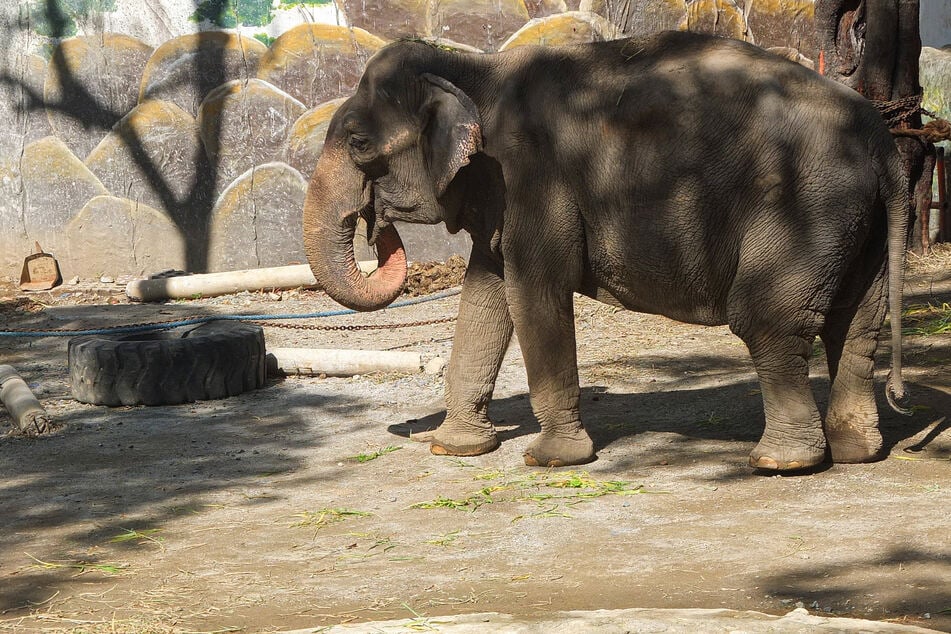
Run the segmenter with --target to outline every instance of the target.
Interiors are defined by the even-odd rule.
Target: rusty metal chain
[[[919,113],[934,117],[933,113],[931,113],[921,107],[922,94],[918,94],[890,101],[886,101],[872,100],[872,103],[876,108],[889,127],[893,128],[905,122],[912,116]]]
[[[347,331],[354,331],[384,329],[397,329],[430,325],[455,321],[455,316],[428,320],[389,324],[368,324],[324,326],[320,325],[284,323],[273,323],[269,320],[246,320],[229,318],[228,321],[240,321],[257,325],[300,330]],[[190,321],[214,321],[214,315],[203,315],[178,318],[163,321],[145,322],[110,326],[99,329],[104,331],[126,329],[138,329]],[[33,333],[50,332],[50,329],[3,329],[3,332],[28,334]],[[85,332],[90,328],[64,328],[55,330],[62,333]]]
[[[275,323],[256,321],[252,321],[246,322],[262,326],[268,326],[287,329],[300,330],[341,331],[356,331],[390,329],[396,329],[429,325],[452,322],[456,320],[456,317],[441,318],[426,320],[393,324],[374,324],[340,325],[326,326],[311,324],[279,323]]]

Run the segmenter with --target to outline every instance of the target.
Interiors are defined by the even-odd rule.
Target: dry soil
[[[757,474],[745,465],[763,427],[761,397],[745,347],[725,328],[704,328],[622,311],[579,297],[576,306],[583,416],[598,448],[599,460],[581,468],[546,470],[523,467],[520,453],[536,431],[517,341],[506,357],[490,412],[502,430],[503,446],[489,455],[462,459],[433,456],[408,435],[437,425],[443,410],[441,374],[272,378],[263,389],[232,398],[178,406],[110,408],[78,404],[69,396],[65,338],[0,339],[0,361],[17,367],[61,428],[39,438],[0,437],[0,630],[97,632],[268,631],[372,620],[495,611],[524,616],[600,608],[732,608],[784,615],[800,603],[813,613],[898,621],[951,632],[951,430],[951,334],[908,334],[905,338],[906,377],[913,391],[914,417],[901,417],[879,403],[888,456],[872,464],[828,466],[804,476]],[[74,284],[25,297],[9,284],[0,291],[0,317],[8,328],[74,328],[164,320],[191,315],[306,312],[337,307],[319,292],[295,290],[143,305],[127,302],[120,284]],[[453,334],[452,323],[377,331],[303,331],[264,327],[268,346],[411,350],[448,360]],[[951,302],[951,258],[918,262],[907,284],[905,306],[913,307],[904,327],[936,328]],[[454,315],[457,296],[406,308],[306,322],[326,324],[400,323]],[[829,385],[819,345],[813,363],[815,392],[823,405]],[[878,393],[887,370],[887,347],[882,339]],[[9,430],[11,419],[0,409],[0,425]]]

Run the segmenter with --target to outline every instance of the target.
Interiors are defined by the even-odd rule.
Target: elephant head
[[[455,231],[455,210],[443,200],[452,179],[482,146],[480,114],[474,102],[430,64],[408,59],[400,50],[407,47],[428,49],[427,45],[403,43],[386,48],[371,60],[355,94],[338,109],[329,126],[324,148],[310,182],[303,212],[305,252],[317,282],[333,299],[354,310],[376,310],[389,304],[399,295],[406,276],[406,257],[400,237],[392,223],[397,220],[429,224],[444,222]],[[377,248],[379,268],[367,278],[355,266],[353,239],[359,216],[367,222],[369,244]]]

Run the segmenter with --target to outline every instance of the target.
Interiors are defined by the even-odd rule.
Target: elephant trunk
[[[351,309],[362,311],[378,310],[391,303],[400,293],[406,277],[406,257],[399,234],[391,224],[379,231],[376,241],[379,268],[367,278],[361,273],[355,261],[353,240],[359,213],[372,202],[365,190],[365,176],[351,163],[343,144],[328,140],[309,185],[303,211],[304,245],[309,264],[317,282],[334,300]]]

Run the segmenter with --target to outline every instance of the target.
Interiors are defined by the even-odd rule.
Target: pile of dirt
[[[435,262],[421,263],[414,263],[409,266],[406,283],[403,294],[412,297],[424,296],[461,285],[465,276],[466,268],[466,262],[461,256],[453,255],[444,263]]]

